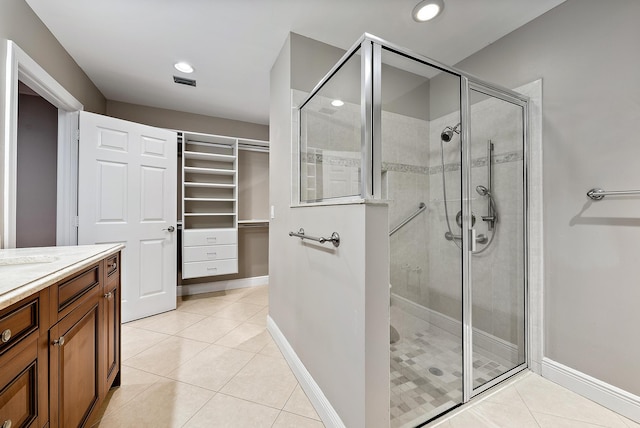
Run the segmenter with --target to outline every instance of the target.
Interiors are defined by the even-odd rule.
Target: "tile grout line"
[[[534,421],[538,426],[538,427],[542,427],[541,426],[538,420],[533,413],[533,412],[518,390],[515,386],[515,384],[511,386],[525,406],[528,412],[532,417]]]
[[[217,395],[218,395],[218,392],[214,392],[214,393],[209,399],[205,401],[202,406],[195,411],[187,420],[184,424],[181,425],[181,428],[186,426],[206,405],[207,404]]]

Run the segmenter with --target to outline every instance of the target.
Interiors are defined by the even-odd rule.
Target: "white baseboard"
[[[299,383],[326,427],[331,428],[345,428],[345,425],[320,388],[306,368],[272,318],[268,315],[267,320],[267,328],[291,368]]]
[[[548,358],[543,358],[542,367],[542,376],[605,407],[610,409],[628,418],[640,423],[640,396],[638,396],[564,365]]]
[[[235,289],[268,285],[269,279],[269,275],[264,276],[245,278],[230,280],[217,281],[195,284],[177,286],[177,296],[183,296],[214,292]]]
[[[462,327],[461,322],[441,313],[425,307],[392,292],[391,297],[391,304],[396,306],[404,311],[441,329],[457,337],[461,337],[462,333]],[[514,344],[490,334],[478,328],[473,328],[474,345],[494,355],[498,358],[500,363],[506,366],[510,366],[513,361],[518,361],[518,347]]]

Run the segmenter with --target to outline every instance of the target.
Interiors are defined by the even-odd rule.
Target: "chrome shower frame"
[[[305,106],[351,57],[357,53],[361,55],[361,185],[360,195],[345,197],[340,200],[382,200],[381,176],[382,166],[381,158],[382,148],[381,134],[382,112],[381,87],[382,55],[383,49],[450,74],[460,78],[460,107],[461,121],[459,129],[462,153],[461,162],[462,184],[462,283],[463,287],[462,314],[463,358],[463,403],[531,365],[531,347],[532,327],[529,321],[529,197],[528,193],[529,161],[529,98],[512,90],[487,82],[461,70],[451,67],[367,33],[365,33],[343,56],[329,72],[316,86],[298,108],[299,113]],[[475,230],[472,225],[471,201],[473,189],[471,183],[471,138],[470,125],[471,109],[469,96],[471,89],[522,107],[524,151],[523,157],[524,269],[525,362],[517,366],[478,388],[474,388],[471,374],[473,370],[472,351],[473,338],[472,319],[472,292],[471,259],[475,244]]]

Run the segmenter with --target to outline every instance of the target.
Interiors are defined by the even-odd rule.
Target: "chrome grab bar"
[[[409,222],[426,209],[426,206],[424,202],[420,202],[419,207],[418,205],[418,210],[411,215],[398,225],[389,232],[389,238]]]
[[[340,237],[337,232],[333,232],[330,238],[320,237],[321,238],[306,235],[303,228],[300,228],[298,232],[289,232],[289,237],[298,237],[302,239],[302,240],[307,239],[318,242],[322,244],[326,242],[332,242],[335,248],[340,245]]]
[[[461,240],[463,236],[459,235],[455,235],[448,231],[446,232],[445,233],[445,239],[449,241],[457,240]],[[478,234],[476,237],[476,243],[485,244],[489,241],[486,235],[482,234]]]
[[[640,190],[615,191],[606,191],[600,188],[593,188],[587,192],[587,196],[593,200],[602,200],[606,196],[619,196],[638,195],[640,194]]]

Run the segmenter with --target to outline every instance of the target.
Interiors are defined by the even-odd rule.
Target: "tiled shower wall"
[[[389,215],[391,228],[417,209],[418,202],[425,201],[428,209],[391,238],[391,276],[392,292],[425,308],[425,318],[434,312],[460,322],[461,306],[461,250],[443,236],[447,230],[443,197],[440,134],[446,126],[455,126],[459,121],[459,113],[455,112],[430,121],[408,118],[385,112],[383,116],[383,163],[383,170],[387,169],[385,183],[390,204]],[[472,271],[474,280],[473,303],[474,327],[509,343],[516,344],[522,332],[520,328],[523,314],[514,310],[514,301],[522,302],[524,298],[523,275],[522,169],[523,161],[521,129],[515,108],[497,100],[483,100],[472,106],[472,200],[478,233],[492,236],[480,216],[487,215],[488,199],[474,192],[477,185],[488,186],[486,160],[488,139],[494,143],[493,164],[493,193],[498,206],[499,220],[496,237],[486,252],[472,257]],[[459,135],[451,141],[443,144],[449,220],[453,234],[459,235],[461,231],[454,219],[460,208],[460,162]]]
[[[428,301],[429,247],[430,240],[428,219],[430,192],[430,179],[428,163],[429,155],[429,122],[394,113],[382,111],[382,146],[383,196],[389,200],[389,230],[393,228],[417,210],[420,202],[427,204],[427,210],[406,225],[390,238],[390,272],[392,288],[391,292],[418,303]]]

